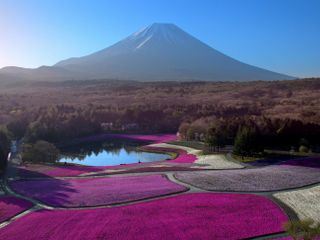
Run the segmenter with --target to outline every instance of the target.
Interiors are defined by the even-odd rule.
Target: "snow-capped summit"
[[[195,80],[218,81],[238,81],[261,80],[270,80],[291,79],[292,77],[280,74],[259,68],[240,62],[223,54],[200,41],[173,24],[165,23],[155,23],[134,33],[123,40],[107,48],[87,56],[76,58],[72,58],[59,62],[53,66],[55,70],[59,69],[59,73],[68,72],[66,78],[70,78],[70,74],[73,73],[73,79],[114,79],[152,81],[171,80],[184,81]],[[47,72],[51,76],[51,70]]]
[[[164,43],[179,44],[183,43],[181,41],[185,40],[187,33],[183,31],[175,25],[173,24],[167,24],[155,23],[135,33],[128,37],[128,39],[132,40],[139,41],[141,42],[138,47],[141,46],[148,41],[152,39],[155,40],[155,39],[159,41],[159,44]]]

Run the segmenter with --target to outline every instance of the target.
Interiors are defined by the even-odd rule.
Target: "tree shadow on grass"
[[[62,179],[58,179],[44,173],[37,171],[33,171],[29,169],[11,169],[9,173],[8,178],[12,178],[14,174],[22,179],[8,181],[8,185],[14,192],[18,194],[41,202],[55,207],[61,207],[65,205],[70,204],[69,198],[71,193],[76,193],[77,191],[69,182]],[[12,168],[16,168],[14,165]]]
[[[303,167],[314,168],[320,168],[320,157],[306,157],[308,158],[304,158],[292,159],[282,163],[281,165],[299,166]]]
[[[251,166],[258,167],[262,167],[272,165],[277,165],[286,162],[290,160],[294,160],[298,158],[298,157],[286,155],[281,156],[277,155],[278,156],[269,156],[263,159],[255,160],[256,161],[247,162],[245,163]]]
[[[0,223],[6,221],[20,213],[32,207],[32,203],[28,201],[11,196],[0,196]]]

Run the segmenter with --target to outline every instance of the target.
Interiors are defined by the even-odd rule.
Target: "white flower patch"
[[[242,165],[235,162],[230,161],[226,159],[225,155],[219,154],[209,154],[211,155],[206,155],[198,156],[198,158],[195,162],[195,163],[203,165],[208,165],[211,167],[207,167],[205,168],[218,169],[235,169],[244,168]]]
[[[292,208],[298,215],[298,216],[301,220],[309,218],[313,219],[316,222],[320,223],[320,186],[316,186],[311,188],[280,193],[274,194],[275,197],[283,202]]]

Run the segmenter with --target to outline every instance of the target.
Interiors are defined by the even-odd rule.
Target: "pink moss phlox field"
[[[98,178],[65,179],[23,180],[14,181],[9,184],[14,191],[29,197],[37,199],[49,205],[59,207],[97,206],[125,202],[169,194],[188,190],[183,186],[179,185],[168,180],[165,176],[159,175],[148,175],[144,176],[138,176]]]
[[[185,150],[179,149],[170,148],[160,147],[156,147],[144,146],[143,149],[151,151],[169,152],[173,152],[178,154],[177,158],[174,159],[169,161],[169,162],[174,163],[192,163],[197,160],[197,158],[196,156],[192,154],[188,154]]]
[[[20,240],[41,239],[54,240],[59,239],[70,240],[83,239],[110,239],[125,240],[129,239],[150,240],[164,239],[169,240],[177,240],[200,239],[204,240],[221,239],[241,239],[284,231],[281,224],[289,220],[282,210],[273,202],[261,196],[245,194],[225,194],[203,193],[193,193],[125,206],[109,208],[78,210],[42,210],[30,214],[16,221],[0,230],[0,239]]]
[[[37,164],[26,164],[18,167],[18,172],[19,176],[24,178],[33,177],[58,177],[77,176],[85,173],[92,172],[97,172],[105,169],[105,167],[80,166],[74,165],[76,166],[57,166],[53,165]]]
[[[120,138],[136,140],[146,141],[150,141],[155,143],[159,143],[173,141],[177,139],[177,136],[174,134],[161,134],[149,135],[131,134],[110,134],[108,135],[116,138]]]
[[[70,177],[77,176],[88,173],[92,173],[96,172],[98,173],[107,169],[115,169],[138,168],[142,166],[148,166],[154,164],[151,162],[149,163],[136,163],[120,165],[112,166],[103,166],[99,167],[89,166],[74,165],[64,166],[51,165],[41,164],[26,164],[17,167],[17,171],[20,178],[32,178],[55,177]]]
[[[0,197],[0,223],[7,220],[24,211],[32,207],[32,203],[29,202],[25,200],[10,196],[4,196]]]
[[[305,167],[316,168],[320,168],[320,157],[312,157],[308,158],[302,158],[289,160],[282,163],[282,165],[300,166]]]

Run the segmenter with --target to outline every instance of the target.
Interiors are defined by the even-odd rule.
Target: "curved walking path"
[[[238,220],[248,222],[250,220],[249,216],[257,221],[267,222],[274,221],[279,218],[282,221],[295,220],[304,216],[298,210],[307,206],[291,203],[296,201],[291,198],[291,191],[288,192],[288,188],[272,189],[255,189],[246,183],[247,191],[241,191],[244,189],[221,189],[211,188],[212,184],[217,184],[216,179],[207,178],[206,186],[210,186],[209,188],[198,184],[199,179],[204,179],[203,176],[210,176],[222,173],[230,178],[234,172],[247,172],[252,169],[257,171],[262,168],[244,169],[243,164],[238,164],[223,156],[217,155],[208,155],[202,156],[197,150],[165,143],[152,144],[152,148],[175,148],[197,157],[189,166],[190,170],[178,171],[180,170],[151,172],[142,172],[129,173],[123,172],[120,177],[109,172],[102,172],[97,176],[95,171],[93,176],[88,175],[76,176],[68,176],[56,177],[48,179],[45,175],[39,178],[32,178],[17,180],[11,179],[9,183],[5,182],[4,190],[9,195],[30,201],[34,206],[27,210],[0,224],[0,237],[15,236],[11,239],[19,239],[15,234],[15,226],[18,226],[26,231],[30,231],[28,224],[32,223],[34,227],[42,224],[44,218],[48,218],[53,220],[47,224],[58,224],[55,219],[60,219],[66,217],[69,221],[81,218],[85,218],[79,225],[83,224],[88,225],[84,228],[94,227],[94,222],[85,217],[88,213],[92,217],[106,220],[105,214],[112,214],[116,220],[114,224],[108,220],[108,224],[116,229],[112,234],[105,232],[103,236],[107,236],[120,239],[125,237],[120,234],[126,227],[119,228],[118,224],[125,219],[133,225],[135,230],[130,233],[141,237],[139,239],[152,239],[162,232],[158,228],[161,226],[173,235],[166,235],[167,239],[189,239],[189,236],[203,236],[203,239],[212,239],[212,234],[216,234],[216,239],[227,239],[224,234],[230,231],[236,233],[236,230],[231,230],[215,223],[214,216],[218,217],[215,213],[210,211],[211,208],[224,209],[220,216],[227,216],[233,212],[238,212],[236,219],[241,215],[244,219]],[[115,187],[114,190],[121,188],[121,183],[112,180],[117,178],[125,180],[122,186],[126,186],[131,179],[140,179],[142,182],[138,181],[138,185],[142,183],[144,178],[149,186],[148,194],[145,194],[142,187],[140,192],[141,196],[137,198],[129,199],[125,197],[136,193],[131,191],[136,189],[135,184],[126,190],[124,187],[124,195],[120,195],[120,199],[116,196],[112,196],[116,201],[108,199],[100,202],[102,196],[112,194],[112,191],[103,193],[103,189],[110,183],[110,188]],[[241,233],[244,226],[236,226],[236,222],[234,222],[238,235],[228,236],[232,239],[240,234],[244,234],[243,238],[248,237],[258,239],[269,239],[286,236],[282,229],[277,228],[282,225],[279,223],[273,226],[265,226],[259,225],[255,228],[265,229],[261,232],[251,232],[250,236],[244,235],[250,232],[254,223],[250,224],[251,228]],[[311,183],[306,181],[300,186],[292,186],[293,189],[298,189],[298,201],[303,202],[301,195],[305,195],[306,192],[314,197],[313,201],[317,200],[320,189],[320,180],[316,177],[316,180]],[[48,186],[48,183],[62,183],[62,189],[74,196],[68,204],[68,194],[64,197],[60,195],[60,201],[56,202],[49,202],[53,196],[50,192],[42,199],[44,186]],[[176,221],[172,223],[175,227],[167,224],[163,226],[162,217],[164,222],[174,217],[169,215],[162,215],[165,210],[174,212],[180,212],[175,218],[181,217],[187,209],[190,209],[190,216],[185,214],[181,221],[185,224]],[[263,202],[263,208],[256,211],[258,216],[250,216],[249,212],[240,214],[240,210],[249,209],[252,215],[252,210],[257,207],[253,200],[252,205],[248,204],[251,198],[256,199],[256,197]],[[57,225],[55,226],[72,239],[77,239],[78,234],[74,232],[68,233],[66,228]],[[143,216],[141,212],[145,212],[149,216],[144,220],[138,220],[127,215],[127,209],[131,209],[131,215]],[[165,178],[164,185],[169,188],[157,189],[162,183],[152,185],[152,179],[158,181],[159,175]],[[212,227],[214,231],[209,230],[211,236],[203,235],[206,231],[199,226],[199,223],[204,224],[208,232],[208,227],[206,224],[213,223]],[[74,184],[80,182],[88,182],[87,188],[91,187],[91,183],[95,183],[92,189],[81,189]],[[274,213],[264,212],[265,217],[270,215],[270,220],[263,219],[263,217],[257,213],[265,211],[262,209],[272,209],[276,209]],[[228,201],[237,198],[242,199],[246,199],[242,205],[240,201],[236,201],[237,208],[232,210],[232,204]],[[99,194],[88,202],[83,198],[97,191]],[[149,226],[147,220],[159,217],[160,215],[160,220]],[[151,213],[159,208],[164,210],[153,217],[149,218]],[[195,201],[204,197],[212,199],[210,203],[206,201],[202,203]],[[90,231],[90,237],[102,237],[96,231]],[[203,208],[204,212],[200,212],[201,217],[197,218],[197,214],[192,209],[198,210]],[[203,223],[203,214],[209,213],[206,218],[212,219]],[[28,192],[27,183],[32,183],[33,187]],[[39,238],[46,236],[39,229],[40,235],[35,235]],[[304,168],[312,173],[312,176],[317,176],[312,169]],[[193,167],[204,168],[196,172],[192,170]],[[181,229],[188,229],[187,234],[181,233]],[[172,210],[165,204],[172,202]],[[186,205],[192,198],[193,205]],[[221,233],[215,226],[225,230]],[[218,201],[221,197],[225,197],[225,201]],[[145,238],[144,235],[137,235],[141,231],[145,233]],[[190,223],[187,219],[197,219]],[[295,166],[289,166],[289,169],[298,168]],[[139,222],[138,226],[134,226],[134,222]],[[144,230],[140,229],[140,224],[144,226]],[[102,211],[106,213],[103,215],[98,214]],[[61,194],[59,190],[53,194]],[[225,166],[225,170],[218,170]],[[109,211],[101,209],[115,209]],[[57,233],[53,232],[57,236],[62,236]],[[55,190],[51,187],[45,189]],[[282,215],[278,210],[284,211]],[[190,227],[195,224],[197,228]],[[100,227],[98,231],[102,235]],[[153,187],[157,188],[155,193]],[[259,181],[259,178],[252,178]],[[265,207],[270,203],[270,207]],[[149,205],[151,210],[147,210]],[[282,166],[284,169],[288,166]],[[87,210],[86,214],[82,212]],[[229,186],[233,186],[232,182]]]

